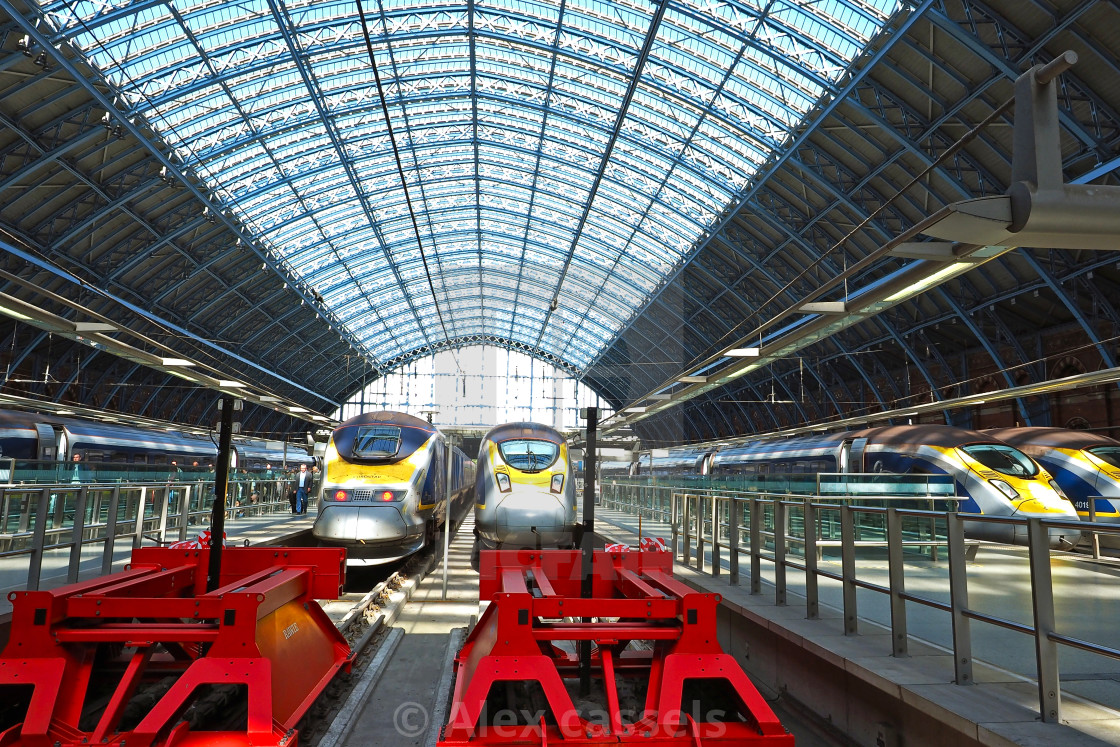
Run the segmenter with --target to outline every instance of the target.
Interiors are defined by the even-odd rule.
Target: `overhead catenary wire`
[[[365,14],[361,0],[355,0],[362,29],[363,36],[371,67],[373,71],[378,95],[403,192],[405,196],[405,202],[414,232],[428,286],[431,294],[438,319],[446,340],[450,342],[451,338],[442,313],[429,266],[405,173],[400,151],[392,124],[386,96],[377,64]],[[461,370],[458,358],[453,349],[452,354],[457,369]],[[407,294],[408,290],[402,286],[402,292]]]

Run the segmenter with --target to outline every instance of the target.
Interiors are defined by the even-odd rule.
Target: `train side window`
[[[1102,446],[1086,449],[1090,454],[1114,467],[1120,468],[1120,447],[1112,446]]]

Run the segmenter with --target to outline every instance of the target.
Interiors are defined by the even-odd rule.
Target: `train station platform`
[[[863,745],[956,744],[1100,747],[1120,744],[1120,711],[1086,697],[1063,691],[1061,723],[1042,723],[1038,712],[1039,695],[1036,681],[984,661],[985,649],[973,648],[974,685],[955,685],[952,650],[923,640],[921,634],[911,636],[906,657],[893,657],[890,626],[861,617],[858,635],[845,635],[841,607],[821,601],[818,619],[807,619],[804,597],[789,590],[786,605],[776,606],[773,583],[764,565],[762,594],[750,594],[749,565],[741,568],[741,584],[732,586],[725,566],[719,577],[683,564],[678,555],[674,576],[695,589],[722,594],[721,645],[737,658],[763,693],[789,696]],[[639,523],[636,515],[602,508],[596,510],[596,533],[638,547]],[[1119,683],[1113,673],[1081,674],[1075,691],[1105,698],[1115,693]],[[911,631],[925,631],[940,623],[948,624],[948,614],[909,610]],[[672,528],[661,521],[642,519],[641,535],[660,537],[669,543]],[[990,552],[997,563],[1005,548],[994,545],[981,551],[981,563]],[[1030,588],[1014,581],[1003,591],[1030,596]],[[999,589],[975,590],[975,595],[999,593]],[[711,569],[711,553],[707,553],[705,567]]]

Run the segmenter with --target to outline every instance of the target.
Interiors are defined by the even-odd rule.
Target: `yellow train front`
[[[363,413],[340,424],[334,431],[326,448],[318,513],[312,532],[322,545],[346,547],[348,565],[374,565],[400,559],[433,542],[437,531],[447,515],[447,459],[453,456],[439,430],[423,420],[400,412]]]
[[[475,566],[478,549],[551,549],[572,547],[576,520],[576,500],[572,466],[565,437],[550,426],[525,422],[500,425],[490,430],[480,443],[476,481],[475,528],[476,540],[472,562]]]

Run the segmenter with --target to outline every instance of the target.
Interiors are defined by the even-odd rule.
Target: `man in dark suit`
[[[314,479],[313,473],[309,471],[306,464],[301,464],[299,473],[296,475],[295,482],[296,492],[295,513],[300,514],[306,513],[309,497]]]

